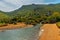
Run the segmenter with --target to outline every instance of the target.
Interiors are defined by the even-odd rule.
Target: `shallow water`
[[[36,26],[29,28],[24,28],[12,30],[7,30],[3,32],[0,32],[0,40],[38,40],[38,35],[40,30],[40,26],[36,25]]]

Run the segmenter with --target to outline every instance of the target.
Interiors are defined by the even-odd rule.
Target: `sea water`
[[[17,29],[11,30],[5,30],[4,32],[0,32],[0,40],[38,40],[40,28],[40,25],[37,25],[33,27],[30,27],[26,28],[28,27],[24,28]]]

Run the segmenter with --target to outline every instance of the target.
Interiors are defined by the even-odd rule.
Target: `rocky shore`
[[[27,25],[24,23],[18,23],[16,24],[9,24],[6,26],[0,27],[0,30],[8,30],[15,29],[22,28],[29,27],[33,27],[33,25]]]

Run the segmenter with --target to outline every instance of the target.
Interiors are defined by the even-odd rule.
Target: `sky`
[[[9,12],[15,10],[19,8],[23,5],[34,4],[49,4],[54,3],[52,4],[59,3],[60,3],[60,0],[0,0],[0,10],[2,11]]]

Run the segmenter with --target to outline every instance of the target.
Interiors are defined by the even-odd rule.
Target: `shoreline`
[[[39,37],[43,34],[44,30],[45,29],[41,29],[39,33]]]
[[[9,30],[16,29],[28,27],[33,27],[33,25],[29,25],[24,23],[18,23],[16,24],[9,24],[6,26],[4,26],[0,27],[0,30]]]

